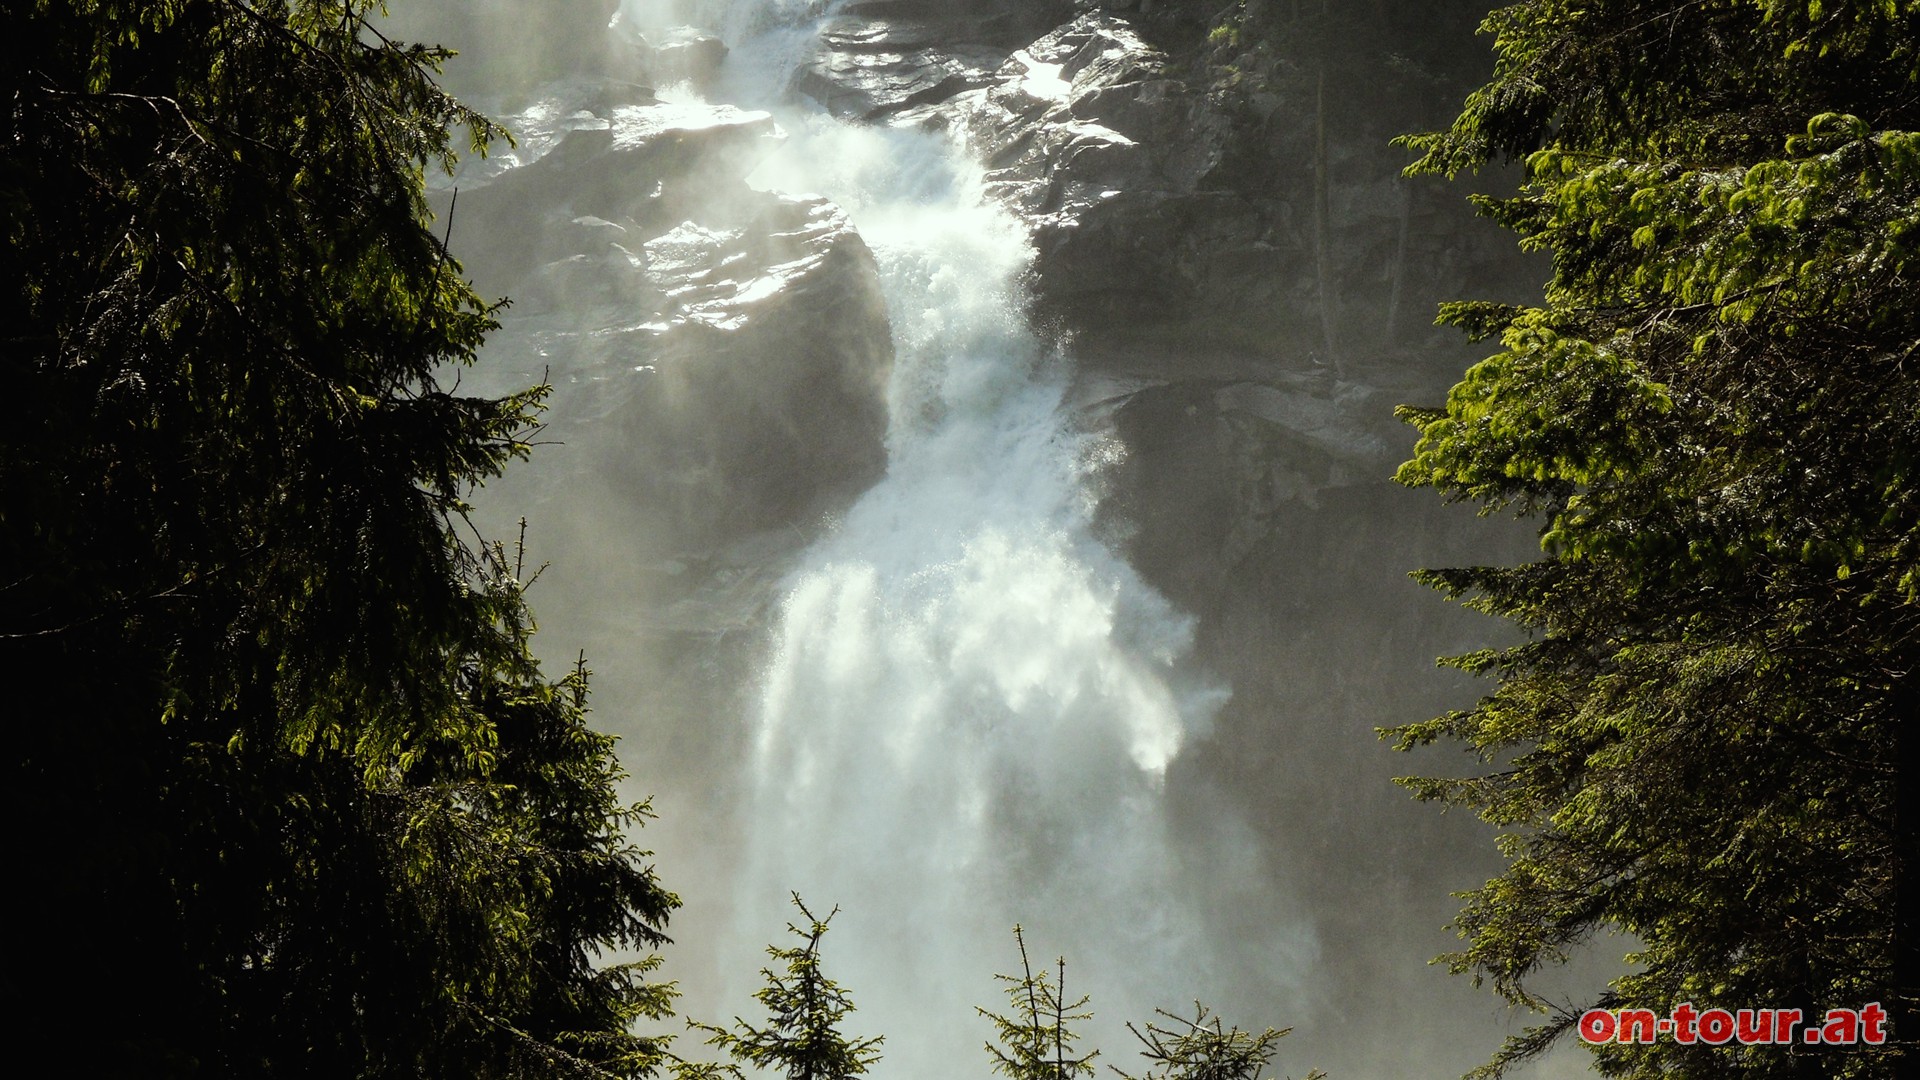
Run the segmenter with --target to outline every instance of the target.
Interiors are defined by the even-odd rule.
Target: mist
[[[1475,350],[1424,324],[1439,298],[1523,299],[1541,276],[1448,190],[1401,181],[1384,135],[1445,119],[1447,87],[1351,96],[1336,145],[1317,156],[1326,213],[1308,222],[1313,182],[1300,162],[1310,100],[1280,80],[1258,124],[1180,88],[1114,94],[1175,76],[1093,85],[1144,34],[1173,54],[1193,35],[1166,10],[1123,4],[899,4],[748,0],[498,2],[396,4],[394,34],[458,48],[447,85],[515,130],[519,142],[434,183],[453,249],[483,292],[515,300],[463,389],[500,394],[546,379],[556,390],[537,454],[473,496],[484,530],[511,539],[525,517],[542,654],[555,666],[588,657],[597,725],[618,734],[630,792],[660,815],[639,838],[682,901],[665,955],[685,1015],[716,1023],[753,1012],[765,944],[782,939],[792,891],[834,917],[825,962],[857,1002],[851,1033],[887,1036],[877,1076],[984,1077],[989,1028],[972,1007],[1001,1005],[993,973],[1016,970],[1015,922],[1039,961],[1065,955],[1069,993],[1092,995],[1085,1043],[1125,1069],[1135,1049],[1122,1024],[1201,999],[1244,1028],[1289,1027],[1274,1073],[1388,1078],[1460,1075],[1526,1020],[1426,961],[1454,947],[1451,892],[1477,886],[1499,867],[1487,829],[1412,803],[1391,777],[1461,767],[1442,751],[1396,756],[1373,733],[1469,703],[1483,690],[1432,661],[1502,640],[1499,625],[1452,608],[1405,577],[1412,568],[1527,557],[1533,539],[1388,482],[1411,441],[1391,405],[1438,399]],[[1467,20],[1440,48],[1466,73],[1490,66]],[[1563,1051],[1526,1075],[1585,1076],[1582,1055]],[[1041,42],[1079,17],[1082,35]]]

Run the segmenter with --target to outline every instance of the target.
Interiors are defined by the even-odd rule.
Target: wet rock
[[[1168,74],[1168,57],[1144,40],[1131,22],[1116,15],[1092,12],[1010,54],[992,87],[956,98],[947,109],[988,165],[989,190],[1032,223],[1038,249],[1041,298],[1055,312],[1087,326],[1109,321],[1110,313],[1154,311],[1165,317],[1182,317],[1203,299],[1203,280],[1216,260],[1236,261],[1242,273],[1278,262],[1272,230],[1259,208],[1217,176],[1235,131],[1231,119],[1183,81]]]
[[[650,320],[595,328],[593,346],[617,354],[611,375],[629,384],[616,444],[626,450],[610,468],[656,499],[673,520],[705,526],[691,531],[718,539],[803,521],[865,488],[884,469],[885,387],[891,359],[891,339],[872,255],[839,209],[821,198],[769,196],[758,204],[700,222],[689,220],[620,253],[646,285],[656,311]]]
[[[809,521],[871,484],[884,467],[885,387],[893,354],[874,258],[842,210],[822,198],[754,191],[742,178],[783,137],[767,114],[720,106],[666,103],[629,90],[560,86],[509,124],[524,135],[509,161],[459,179],[459,196],[441,196],[459,232],[458,251],[485,272],[477,282],[483,292],[516,298],[489,353],[520,354],[527,362],[499,392],[544,379],[555,385],[551,432],[569,447],[552,458],[644,520],[658,553],[700,548]]]
[[[794,90],[817,100],[833,114],[845,118],[874,119],[920,104],[941,101],[967,89],[987,84],[1006,54],[988,47],[930,47],[900,51],[863,42],[854,48],[841,41],[838,46],[824,49],[797,72],[792,84]]]
[[[717,36],[693,27],[682,26],[669,29],[653,46],[651,71],[655,80],[662,85],[685,82],[702,91],[711,85],[728,51],[726,44]]]
[[[1029,0],[974,0],[970,3],[922,0],[854,0],[822,25],[814,49],[792,78],[792,89],[821,103],[837,117],[876,120],[949,99],[965,91],[989,85],[1011,50],[1069,13],[1064,4]]]
[[[1318,510],[1338,489],[1378,484],[1391,470],[1397,436],[1392,393],[1340,378],[1325,370],[1313,373],[1268,372],[1262,379],[1203,374],[1172,380],[1149,379],[1107,386],[1111,396],[1091,408],[1110,423],[1129,451],[1113,475],[1103,514],[1127,536],[1129,548],[1155,566],[1178,575],[1213,575],[1236,565],[1289,518]],[[1210,579],[1183,585],[1202,596],[1222,583]]]

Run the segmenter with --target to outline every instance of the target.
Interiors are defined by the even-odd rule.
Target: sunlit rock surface
[[[1071,13],[1066,4],[1039,0],[854,0],[839,6],[820,29],[814,49],[793,76],[792,89],[821,103],[836,116],[869,120],[883,119],[914,107],[942,102],[966,90],[990,85],[1010,51]]]
[[[962,90],[988,84],[1005,53],[989,46],[930,44],[938,39],[936,25],[906,22],[871,24],[847,16],[838,27],[823,34],[819,51],[794,77],[794,89],[818,101],[836,116],[872,119],[916,105],[943,100]]]
[[[595,486],[646,522],[649,556],[664,565],[689,548],[707,552],[761,533],[811,521],[871,483],[884,467],[885,391],[893,349],[872,255],[843,212],[823,198],[751,190],[742,178],[782,137],[769,115],[726,106],[660,101],[644,88],[598,81],[554,85],[527,109],[505,118],[519,144],[460,175],[440,197],[482,292],[513,297],[489,356],[516,358],[519,369],[494,379],[554,382],[551,437],[562,442],[579,483]]]
[[[1232,132],[1227,119],[1181,81],[1165,75],[1166,56],[1147,44],[1123,18],[1088,14],[1016,51],[996,73],[996,85],[953,102],[953,108],[988,168],[991,191],[1032,221],[1040,252],[1043,295],[1055,303],[1125,305],[1144,298],[1160,306],[1177,299],[1153,271],[1172,259],[1212,258],[1222,243],[1258,244],[1260,222],[1213,178]]]

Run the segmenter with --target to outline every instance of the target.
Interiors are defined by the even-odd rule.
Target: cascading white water
[[[894,203],[870,186],[853,214],[879,257],[898,344],[888,473],[810,553],[790,584],[756,718],[746,863],[737,907],[743,945],[780,926],[787,889],[848,907],[833,964],[863,1003],[863,1024],[895,1035],[890,1056],[910,1074],[936,1075],[978,1051],[970,1005],[993,997],[992,971],[1012,967],[1011,923],[1025,921],[1040,948],[1072,954],[1071,978],[1099,977],[1107,1010],[1116,976],[1139,967],[1184,988],[1180,961],[1196,956],[1195,923],[1182,908],[1158,793],[1164,770],[1192,728],[1205,723],[1221,692],[1180,685],[1175,668],[1190,628],[1088,534],[1090,507],[1083,472],[1098,442],[1070,430],[1061,406],[1063,381],[1025,325],[1016,284],[1030,254],[1018,224],[983,204],[946,147],[929,138],[824,128],[790,160],[871,160],[882,173],[917,158],[916,198]],[[814,158],[824,139],[840,153]],[[936,198],[925,187],[944,172]]]
[[[1222,990],[1208,982],[1222,961],[1207,933],[1203,898],[1233,889],[1233,855],[1185,850],[1173,840],[1163,796],[1166,770],[1187,740],[1204,731],[1227,690],[1182,670],[1192,627],[1092,535],[1093,473],[1111,448],[1098,434],[1078,430],[1063,403],[1067,365],[1029,326],[1022,287],[1033,254],[1022,223],[983,198],[978,167],[946,139],[921,132],[848,125],[782,97],[790,56],[821,6],[758,0],[708,14],[736,34],[721,97],[775,112],[790,140],[749,179],[756,187],[826,194],[846,209],[879,261],[896,345],[887,475],[814,543],[788,582],[754,716],[731,938],[718,944],[717,967],[732,980],[722,1007],[749,1015],[763,944],[780,939],[793,889],[818,909],[844,908],[828,944],[828,971],[855,994],[857,1032],[887,1034],[885,1075],[979,1076],[987,1027],[971,1007],[1002,1004],[992,972],[1018,969],[1010,926],[1025,923],[1037,962],[1066,953],[1069,993],[1091,992],[1099,1019],[1086,1033],[1116,1054],[1121,1022]],[[1261,947],[1275,964],[1298,957],[1278,929]]]

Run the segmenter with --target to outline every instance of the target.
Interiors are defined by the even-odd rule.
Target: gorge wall
[[[1206,848],[1167,939],[1191,943],[1214,985],[1164,985],[1186,976],[1090,960],[1081,987],[1176,1005],[1199,994],[1244,1026],[1293,1026],[1277,1071],[1352,1077],[1455,1076],[1480,1061],[1507,1025],[1490,999],[1424,965],[1450,946],[1451,891],[1476,886],[1495,866],[1485,831],[1413,804],[1389,777],[1454,764],[1392,755],[1372,732],[1464,704],[1476,688],[1433,671],[1434,656],[1482,645],[1499,632],[1406,580],[1413,567],[1526,557],[1532,542],[1389,483],[1411,440],[1391,407],[1437,400],[1477,351],[1429,322],[1442,298],[1526,299],[1544,273],[1471,212],[1461,187],[1403,181],[1393,135],[1443,123],[1488,62],[1469,32],[1485,5],[1196,4],[1162,0],[847,0],[839,1],[556,3],[530,22],[517,4],[424,5],[397,30],[469,49],[449,74],[455,88],[509,123],[519,145],[468,165],[439,195],[456,250],[484,293],[515,298],[468,387],[492,393],[553,381],[548,448],[475,498],[496,535],[525,514],[535,559],[553,564],[531,595],[555,659],[588,653],[599,723],[619,732],[636,794],[652,793],[663,817],[643,838],[686,901],[668,964],[703,1019],[746,1011],[737,959],[704,943],[737,935],[758,781],[746,771],[794,582],[878,482],[900,477],[907,428],[941,429],[949,402],[900,388],[926,335],[890,287],[895,204],[812,187],[854,166],[792,160],[794,150],[855,156],[908,194],[957,182],[914,174],[924,145],[951,139],[978,163],[977,196],[1021,224],[1032,250],[1008,306],[1039,343],[1017,363],[1054,370],[1091,538],[1115,558],[1123,597],[1139,583],[1187,637],[1167,654],[1165,683],[1211,695],[1152,788],[1167,852]],[[1046,954],[1077,940],[1069,912],[1022,915]],[[808,896],[849,909],[830,946],[855,949],[863,912],[892,897]],[[979,1042],[971,1014],[928,1019]],[[847,978],[864,1015],[876,991]],[[1110,1041],[1105,1055],[1123,1068],[1132,1048]],[[989,1005],[996,989],[984,982],[962,996]]]

